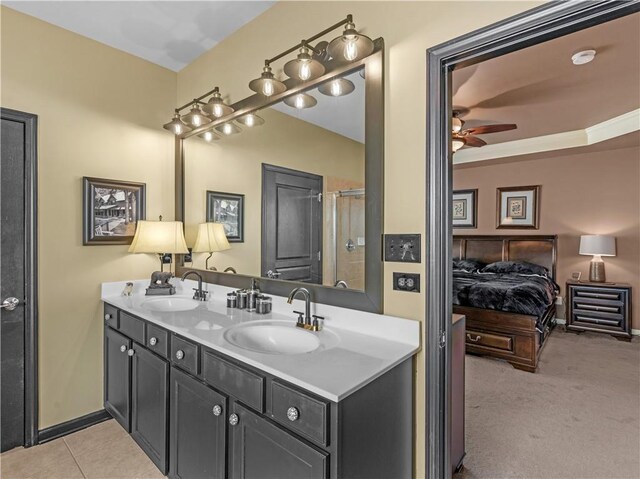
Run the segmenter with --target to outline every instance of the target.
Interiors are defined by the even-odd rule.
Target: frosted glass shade
[[[223,224],[219,223],[210,222],[200,224],[198,230],[196,241],[192,252],[214,252],[226,250],[231,248],[225,233]]]
[[[579,254],[584,255],[616,256],[616,248],[615,237],[603,235],[581,235]]]
[[[187,254],[188,250],[183,233],[183,227],[182,222],[176,221],[138,221],[134,239],[128,251],[131,253],[156,253]]]

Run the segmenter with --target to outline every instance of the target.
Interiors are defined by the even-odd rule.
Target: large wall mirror
[[[238,115],[230,130],[225,132],[224,125],[206,138],[202,134],[177,141],[177,171],[181,171],[182,179],[175,189],[182,200],[182,217],[188,246],[194,248],[191,262],[184,262],[179,270],[197,269],[211,282],[237,287],[248,287],[250,277],[259,277],[262,291],[285,295],[295,286],[303,285],[312,291],[314,301],[378,312],[382,310],[383,156],[384,117],[382,43],[380,38],[372,55],[351,65],[329,67],[323,76],[301,88],[294,84],[283,94],[268,99],[255,95],[234,106]]]

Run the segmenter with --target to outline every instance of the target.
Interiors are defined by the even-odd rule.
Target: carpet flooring
[[[609,336],[592,333],[577,334],[564,332],[560,326],[553,331],[542,353],[538,372],[533,374],[517,370],[504,361],[466,355],[466,456],[463,469],[455,479],[488,478],[595,478],[602,479],[625,478],[640,479],[640,338],[635,337],[631,343],[621,342]]]

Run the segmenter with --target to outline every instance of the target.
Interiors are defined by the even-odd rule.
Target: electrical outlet
[[[384,237],[384,253],[385,261],[390,262],[396,262],[421,263],[421,236],[418,234],[386,234]]]
[[[416,273],[403,273],[393,272],[393,288],[394,290],[410,292],[420,292],[420,275]]]

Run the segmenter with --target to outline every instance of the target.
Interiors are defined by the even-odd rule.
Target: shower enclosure
[[[332,278],[332,285],[339,287],[345,287],[353,289],[364,290],[365,264],[365,188],[329,192],[328,197],[332,203],[327,210],[331,212],[331,219],[330,237],[326,243],[330,250],[329,255],[332,260],[332,274],[327,274],[325,278]]]

